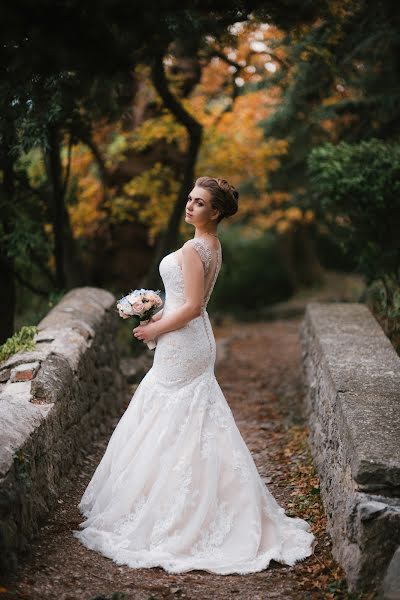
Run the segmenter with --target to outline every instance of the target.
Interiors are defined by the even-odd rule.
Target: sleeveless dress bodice
[[[199,254],[203,264],[205,280],[205,292],[200,315],[190,321],[182,328],[158,336],[153,365],[154,374],[158,380],[166,385],[170,383],[174,385],[188,383],[202,374],[208,378],[213,371],[216,357],[216,345],[207,309],[207,305],[214,287],[221,265],[221,257],[222,253],[220,249],[213,255],[210,247],[202,240],[193,239],[189,242],[195,247]],[[165,290],[165,297],[163,315],[167,315],[182,306],[185,301],[183,273],[175,252],[171,252],[162,259],[159,266],[159,271],[162,278]]]

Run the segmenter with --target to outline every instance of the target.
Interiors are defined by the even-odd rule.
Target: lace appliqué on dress
[[[213,520],[208,527],[205,527],[196,544],[192,546],[190,553],[197,556],[223,559],[223,553],[221,549],[224,540],[231,530],[234,522],[234,510],[230,507],[228,502],[221,502],[218,506]]]
[[[249,484],[251,477],[251,472],[250,467],[243,452],[237,450],[233,452],[233,463],[234,469],[238,472],[243,485]]]
[[[159,516],[154,525],[150,538],[150,550],[154,550],[165,542],[167,537],[171,541],[171,536],[168,531],[172,529],[174,524],[179,517],[183,510],[185,505],[185,501],[188,495],[190,486],[192,479],[192,469],[190,465],[188,466],[184,458],[181,458],[177,464],[173,467],[172,471],[178,472],[179,478],[176,493],[171,497],[166,498],[163,503],[159,508],[158,512]],[[179,536],[177,532],[176,537]]]
[[[196,250],[200,256],[202,262],[206,273],[208,272],[211,260],[211,250],[207,243],[200,239],[192,238],[185,243],[192,245]]]
[[[145,506],[146,502],[146,498],[144,496],[140,496],[134,504],[130,513],[122,517],[115,523],[114,527],[116,533],[120,535],[127,534],[132,531],[133,532],[136,526],[140,516],[141,512]],[[121,547],[126,547],[130,544],[125,543],[121,543]]]

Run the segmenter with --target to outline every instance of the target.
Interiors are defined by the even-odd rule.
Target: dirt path
[[[318,542],[313,556],[291,567],[272,562],[267,570],[255,574],[222,576],[196,571],[180,575],[171,575],[159,568],[137,570],[114,564],[111,560],[85,548],[70,534],[82,520],[77,508],[78,502],[105,449],[108,437],[100,441],[88,457],[74,484],[59,499],[59,505],[36,542],[32,556],[20,568],[14,579],[5,584],[0,600],[22,599],[29,600],[105,600],[172,600],[176,599],[221,600],[236,598],[243,600],[307,600],[357,598],[362,596],[347,595],[342,573],[331,557],[329,539],[325,531],[325,520],[319,495],[318,480],[314,473],[307,443],[307,429],[301,415],[302,393],[298,332],[300,318],[251,324],[233,324],[214,328],[216,339],[223,342],[219,351],[224,355],[216,370],[216,376],[233,411],[238,427],[253,455],[260,473],[269,488],[290,516],[300,516],[310,521]],[[110,435],[116,424],[115,420],[110,426]]]

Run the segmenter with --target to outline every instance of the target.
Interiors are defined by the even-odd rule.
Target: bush
[[[345,251],[336,238],[329,232],[320,231],[316,228],[313,237],[316,253],[321,264],[325,269],[330,270],[352,273],[358,269],[358,265],[355,257],[350,253]]]
[[[366,301],[396,349],[400,353],[400,144],[390,144],[374,138],[354,145],[342,142],[336,146],[327,144],[312,151],[308,161],[309,174],[311,179],[312,199],[317,217],[325,223],[348,255],[352,255],[360,272],[365,275],[369,288],[366,292]]]
[[[400,145],[386,143],[377,139],[373,139],[353,145],[343,142],[337,145],[327,144],[313,150],[308,158],[308,164],[314,208],[318,218],[324,222],[338,240],[344,251],[354,257],[359,271],[365,275],[368,283],[380,277],[400,280],[400,246],[399,242],[400,220]]]
[[[37,326],[23,326],[20,330],[15,333],[12,337],[8,338],[4,344],[0,348],[0,363],[7,360],[11,356],[17,352],[33,350],[35,347],[35,343],[33,339],[37,332]]]
[[[250,320],[257,317],[257,311],[269,304],[287,299],[294,291],[279,255],[276,242],[276,234],[267,231],[262,237],[255,239],[247,239],[240,236],[240,227],[229,227],[220,234],[223,251],[223,262],[219,276],[209,303],[211,311],[223,314],[230,312],[240,318]]]

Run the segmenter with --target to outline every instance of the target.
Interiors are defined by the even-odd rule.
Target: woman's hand
[[[151,317],[150,322],[155,322],[159,321],[162,317],[163,309],[159,311]]]
[[[156,322],[150,322],[143,325],[139,325],[132,330],[133,336],[147,344],[150,340],[154,340],[159,335],[158,331],[158,327]]]

